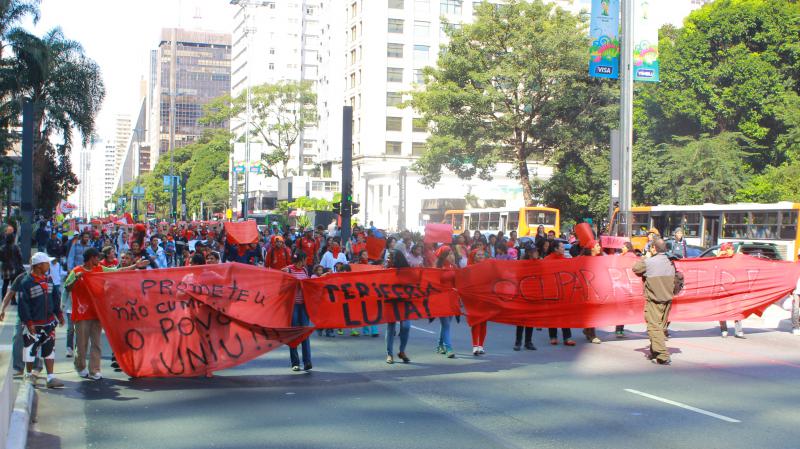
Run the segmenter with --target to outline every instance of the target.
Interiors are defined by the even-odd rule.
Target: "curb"
[[[35,389],[28,381],[23,380],[19,388],[10,420],[9,432],[6,444],[6,449],[25,449],[27,442],[28,432],[32,417],[31,414],[32,406],[35,393]]]

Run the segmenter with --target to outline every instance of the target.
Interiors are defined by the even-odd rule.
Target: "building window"
[[[353,2],[351,6],[351,17],[356,17],[357,15],[357,2]]]
[[[417,38],[427,39],[430,34],[430,22],[426,21],[414,21],[414,37]]]
[[[414,53],[413,53],[415,65],[427,65],[429,52],[430,47],[426,45],[414,45]]]
[[[402,117],[386,117],[386,131],[402,131]]]
[[[460,15],[462,11],[462,0],[440,0],[440,14]]]
[[[391,43],[387,43],[387,57],[392,58],[403,58],[403,44]]]
[[[356,63],[356,50],[354,49],[350,51],[350,64],[352,65]]]
[[[412,123],[412,128],[413,132],[427,132],[427,123],[424,118],[413,118]]]
[[[275,69],[274,63],[269,63],[268,66],[269,70],[274,70],[274,67]]]
[[[403,82],[403,69],[401,68],[387,67],[387,82]]]
[[[397,92],[387,92],[386,96],[386,100],[387,106],[399,106],[402,101],[402,97],[401,93]]]
[[[415,69],[414,72],[414,81],[412,82],[419,84],[423,84],[425,83],[425,79],[424,74],[422,69]]]
[[[404,21],[403,19],[396,19],[388,18],[388,27],[387,31],[390,33],[403,33]]]
[[[402,142],[396,141],[387,141],[386,144],[385,155],[400,155],[402,151]]]
[[[311,189],[314,191],[339,192],[339,181],[312,181]]]
[[[276,54],[275,53],[275,49],[274,48],[270,48],[269,50],[269,54],[272,55]]]
[[[426,148],[426,144],[421,142],[413,142],[412,145],[412,156],[422,156],[425,152]]]
[[[350,76],[350,88],[355,88],[356,86],[356,75],[355,73],[351,73]]]
[[[388,0],[388,8],[393,9],[403,9],[404,7],[404,0]]]
[[[357,31],[356,26],[352,26],[354,27],[351,27],[351,42],[352,42],[356,41],[357,35]]]

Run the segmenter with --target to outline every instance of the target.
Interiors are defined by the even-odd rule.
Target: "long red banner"
[[[643,322],[643,281],[631,271],[636,258],[612,256],[541,261],[486,261],[461,270],[414,268],[332,274],[300,282],[286,273],[240,264],[229,264],[144,271],[86,274],[73,293],[94,304],[122,369],[131,376],[197,376],[240,364],[284,344],[295,344],[310,334],[312,328],[290,328],[296,288],[302,288],[310,319],[316,328],[344,328],[462,314],[463,303],[470,325],[486,321],[540,327],[592,327]],[[670,316],[671,322],[740,319],[758,312],[792,292],[800,273],[800,264],[737,256],[725,258],[678,261],[677,268],[685,274],[685,288],[675,300]]]
[[[312,332],[312,328],[290,327],[296,281],[284,273],[240,264],[223,264],[171,269],[88,274],[76,286],[75,294],[91,298],[118,362],[125,373],[133,377],[189,377],[200,376],[241,364],[284,344],[296,344]]]

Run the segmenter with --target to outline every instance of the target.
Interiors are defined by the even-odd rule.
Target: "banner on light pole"
[[[659,65],[658,40],[658,24],[655,19],[652,4],[655,0],[635,0],[634,11],[633,56],[634,81],[658,82],[660,78]]]
[[[620,6],[619,0],[592,0],[592,6],[590,30],[590,35],[592,43],[590,53],[589,73],[591,77],[614,79],[619,78],[620,50],[619,34]]]

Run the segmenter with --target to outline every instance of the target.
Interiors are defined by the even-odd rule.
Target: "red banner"
[[[446,224],[429,223],[425,225],[424,243],[443,243],[448,244],[452,243],[452,236],[453,232],[452,225]]]
[[[465,305],[470,324],[488,321],[537,327],[572,327],[577,328],[640,323],[644,321],[643,281],[630,270],[637,259],[632,257],[607,256],[541,261],[487,261],[456,272],[456,285]],[[732,258],[688,259],[677,262],[677,268],[685,275],[685,288],[674,301],[669,320],[677,322],[698,322],[745,318],[752,313],[761,313],[769,305],[783,298],[792,291],[800,274],[800,265],[788,262],[771,261],[740,255]]]
[[[366,242],[368,254],[368,258],[371,260],[377,260],[381,258],[383,251],[386,247],[386,241],[385,239],[368,236]]]
[[[340,328],[355,327],[407,320],[411,320],[460,315],[458,296],[452,286],[453,276],[452,272],[436,269],[406,268],[356,273],[340,273],[303,281],[302,286],[307,310],[311,321],[318,328]]]
[[[373,265],[357,263],[349,264],[352,272],[362,272],[377,271],[384,270],[384,267],[381,265]]]
[[[232,244],[244,245],[258,242],[259,236],[258,229],[255,221],[249,220],[251,221],[235,222],[224,222],[224,228],[226,232],[228,242]]]
[[[602,248],[609,249],[619,249],[623,248],[625,243],[630,241],[627,237],[609,236],[604,236],[606,235],[600,237],[600,243]]]
[[[239,264],[222,264],[170,269],[88,274],[80,281],[85,288],[75,291],[87,293],[95,303],[98,314],[121,368],[131,377],[189,377],[205,375],[243,363],[284,344],[296,344],[311,333],[311,328],[291,328],[291,314],[297,281],[285,273]]]

